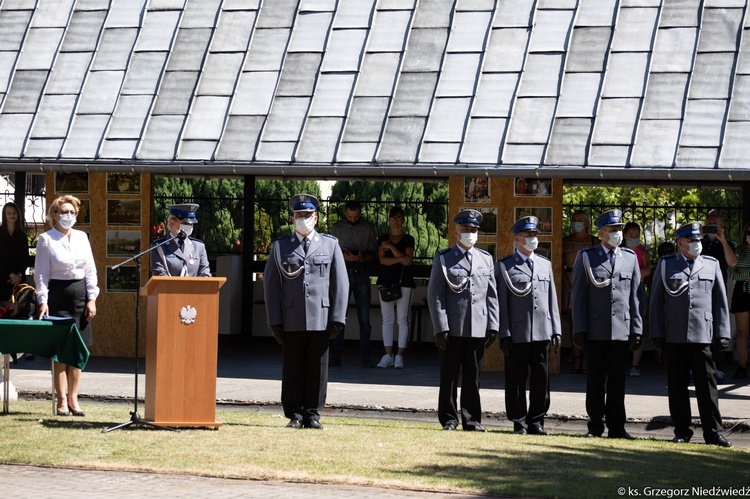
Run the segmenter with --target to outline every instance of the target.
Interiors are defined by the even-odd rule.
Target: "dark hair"
[[[389,212],[389,218],[391,218],[397,215],[402,215],[400,216],[405,217],[405,211],[399,206],[394,206]]]
[[[8,202],[3,206],[2,211],[1,217],[2,223],[2,230],[10,234],[7,222],[6,211],[8,207],[15,209],[18,218],[16,224],[15,230],[23,230],[24,226],[24,221],[21,216],[21,212],[19,208],[16,204],[12,202]]]
[[[637,228],[640,234],[640,232],[642,232],[640,225],[636,222],[630,222],[626,223],[623,228],[623,234],[632,228]]]
[[[676,253],[676,248],[673,242],[667,241],[660,244],[657,249],[657,253],[659,257],[660,257]]]
[[[345,203],[345,210],[352,211],[361,211],[362,207],[361,203],[359,201],[355,200],[350,200]]]

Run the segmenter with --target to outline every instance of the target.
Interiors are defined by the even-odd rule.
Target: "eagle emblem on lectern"
[[[180,314],[181,322],[188,325],[194,323],[197,314],[197,310],[189,305],[187,305],[180,310]]]

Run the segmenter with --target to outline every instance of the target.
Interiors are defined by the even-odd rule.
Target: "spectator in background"
[[[573,330],[571,308],[571,291],[573,276],[573,268],[579,251],[585,248],[595,246],[600,243],[599,239],[591,235],[589,214],[582,210],[577,210],[571,214],[571,233],[563,238],[563,250],[562,303],[561,311],[566,313],[572,340]],[[572,373],[586,373],[586,364],[583,350],[572,341],[571,355],[573,360]]]
[[[361,363],[362,367],[374,367],[374,363],[371,358],[370,341],[371,330],[370,317],[371,285],[370,280],[369,267],[376,254],[376,232],[374,226],[362,217],[362,207],[360,202],[355,200],[346,201],[344,212],[344,218],[335,223],[331,228],[330,233],[337,238],[345,260],[350,289],[355,302],[359,326]],[[345,332],[343,329],[332,342],[329,362],[329,366],[337,366],[341,364]]]
[[[623,231],[625,240],[621,246],[626,247],[634,251],[636,254],[641,275],[641,281],[638,290],[642,316],[644,321],[644,330],[648,330],[646,313],[648,308],[647,290],[645,284],[645,278],[649,276],[651,271],[651,255],[647,248],[641,244],[641,228],[639,224],[635,222],[629,222],[625,224]],[[640,376],[640,368],[639,366],[643,351],[643,342],[639,347],[633,351],[633,359],[630,371],[630,376],[635,377]]]
[[[2,211],[2,227],[0,227],[0,304],[10,301],[14,286],[25,281],[25,272],[28,265],[29,253],[28,238],[23,229],[24,224],[20,216],[20,210],[15,203],[9,202],[4,205]]]
[[[735,315],[737,335],[736,341],[737,345],[738,366],[732,379],[747,379],[747,363],[748,353],[747,346],[750,327],[750,223],[743,228],[743,239],[737,251],[737,262],[728,268],[729,277],[736,281],[730,312]]]
[[[386,302],[380,299],[381,310],[383,323],[382,330],[385,353],[376,367],[382,368],[394,367],[399,369],[404,367],[404,355],[409,336],[409,320],[413,291],[416,286],[413,276],[412,263],[415,245],[415,239],[403,231],[403,226],[405,219],[405,212],[401,207],[395,206],[389,211],[389,232],[381,236],[377,241],[378,255],[380,266],[377,282],[378,286],[399,285],[401,289],[401,298]],[[393,351],[394,325],[396,315],[398,319],[398,349],[394,359]]]
[[[712,256],[718,260],[725,286],[727,282],[728,272],[728,267],[737,265],[736,245],[733,242],[726,239],[722,219],[716,210],[712,210],[707,214],[702,227],[702,255],[707,256]],[[718,383],[723,383],[725,380],[725,361],[723,351],[720,349],[719,344],[714,342],[711,346],[712,352],[716,367],[716,378]]]

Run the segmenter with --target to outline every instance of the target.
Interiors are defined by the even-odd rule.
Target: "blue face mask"
[[[572,221],[571,226],[572,230],[577,233],[581,232],[584,230],[585,226],[584,222],[578,221]]]

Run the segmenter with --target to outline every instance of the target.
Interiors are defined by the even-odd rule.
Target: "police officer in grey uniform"
[[[500,326],[499,333],[500,347],[505,356],[505,400],[508,419],[514,422],[514,433],[521,434],[547,435],[544,425],[544,418],[550,405],[549,366],[549,354],[550,344],[558,352],[561,338],[561,325],[556,290],[550,261],[534,253],[538,245],[537,232],[538,219],[532,215],[518,219],[511,227],[517,249],[515,253],[503,257],[495,264],[495,275],[498,291]],[[529,404],[527,411],[526,383],[529,372]]]
[[[264,273],[265,306],[269,325],[275,338],[283,347],[282,389],[281,400],[285,415],[290,420],[286,427],[323,429],[319,419],[319,411],[325,404],[328,374],[329,339],[334,337],[344,329],[348,301],[349,287],[344,257],[335,237],[316,232],[318,198],[308,194],[300,194],[290,197],[289,205],[293,213],[295,233],[277,239],[273,242]]]
[[[492,256],[485,251],[475,247],[482,215],[478,210],[469,209],[460,211],[454,218],[454,233],[458,241],[453,247],[439,251],[434,259],[427,292],[428,304],[435,333],[435,339],[440,351],[440,386],[438,406],[439,421],[444,430],[455,430],[458,424],[457,395],[459,372],[463,371],[461,395],[461,422],[464,431],[485,431],[481,425],[481,403],[479,389],[480,369],[484,351],[496,338],[499,325],[497,293]]]
[[[701,255],[701,223],[693,222],[681,226],[677,231],[679,254],[661,258],[654,274],[650,304],[650,333],[656,349],[663,349],[667,367],[669,407],[675,434],[673,441],[680,443],[689,442],[693,434],[691,428],[691,410],[688,387],[691,370],[692,371],[705,443],[726,447],[732,446],[721,433],[723,429],[718,404],[718,393],[711,347],[713,341],[724,350],[730,342],[729,310],[720,262],[711,256]]]
[[[199,206],[195,203],[169,205],[168,229],[171,235],[153,241],[153,246],[157,246],[167,238],[173,238],[169,243],[156,247],[150,254],[150,268],[152,275],[157,276],[211,277],[210,269],[205,246],[202,241],[190,237],[194,225],[198,223],[196,212]]]
[[[639,310],[638,288],[641,278],[637,257],[632,250],[620,246],[623,236],[622,211],[614,209],[604,212],[594,221],[600,232],[601,244],[580,251],[574,266],[572,286],[572,313],[575,342],[584,349],[588,362],[586,400],[586,407],[589,418],[587,437],[598,437],[603,435],[605,420],[609,438],[634,439],[625,429],[626,413],[624,400],[626,373],[628,362],[628,347],[634,350],[640,346],[642,338],[642,320]]]

